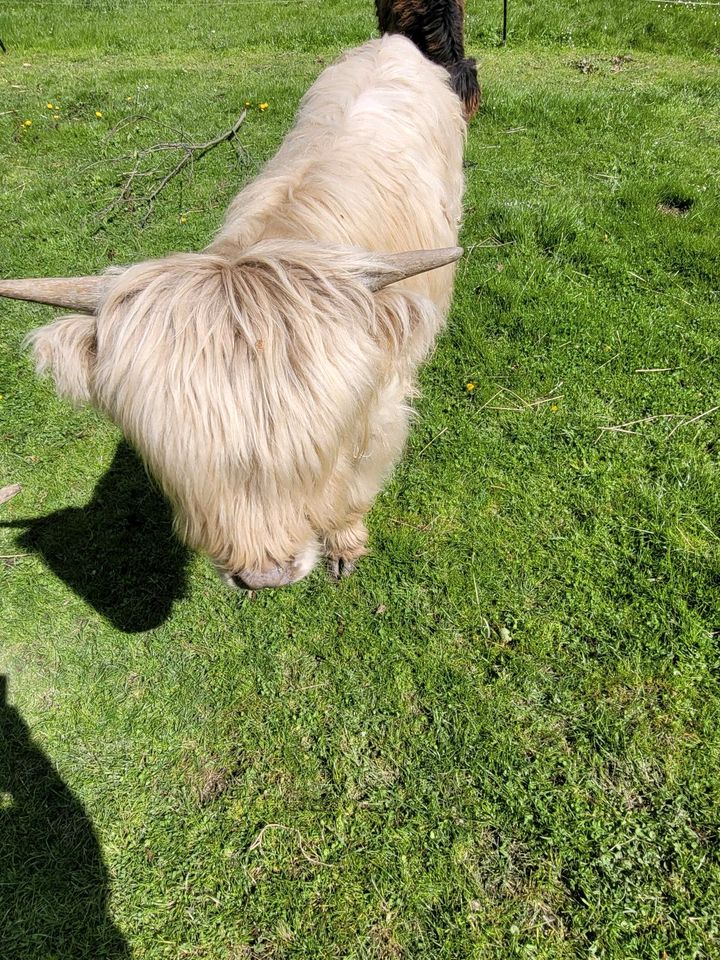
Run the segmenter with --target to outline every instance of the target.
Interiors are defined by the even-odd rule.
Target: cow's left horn
[[[364,282],[372,292],[377,291],[388,285],[421,273],[433,270],[456,261],[462,256],[463,250],[460,246],[440,249],[415,251],[396,254],[386,254],[378,255],[381,265],[379,269],[369,270],[364,274]]]
[[[29,301],[76,310],[82,312],[92,314],[96,312],[102,303],[110,278],[104,275],[72,278],[47,278],[0,280],[0,296]]]

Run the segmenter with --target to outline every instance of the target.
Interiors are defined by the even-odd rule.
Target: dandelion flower
[[[557,412],[558,408],[558,405],[556,404],[552,404],[550,407],[551,411],[553,412]]]
[[[48,109],[54,109],[54,105],[50,102],[49,101],[46,105]]]
[[[473,382],[468,382],[466,385],[466,390],[471,393],[475,390],[476,386],[477,385]]]
[[[125,99],[129,102],[133,100],[133,96],[129,96]]]
[[[23,123],[24,128],[25,127],[29,127],[32,126],[32,122],[34,122],[30,119],[26,119]]]
[[[102,118],[103,116],[102,112],[100,111],[95,111],[95,114],[96,118]]]
[[[251,106],[251,101],[245,101],[245,107],[247,107]]]
[[[261,111],[265,111],[268,107],[268,103],[264,102],[266,103],[261,103],[259,104],[259,108]]]
[[[180,215],[180,223],[184,223],[183,224],[187,222],[187,217],[186,215],[182,215],[181,217]]]

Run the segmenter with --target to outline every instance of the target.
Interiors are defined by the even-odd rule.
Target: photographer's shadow
[[[82,804],[64,783],[49,759],[31,738],[30,731],[17,710],[6,702],[6,678],[0,675],[0,956],[5,960],[81,960],[125,960],[130,957],[129,947],[107,913],[108,875],[95,831]]]
[[[23,550],[39,552],[48,567],[74,591],[119,629],[126,632],[141,632],[157,627],[169,617],[174,602],[184,594],[186,585],[185,570],[189,553],[173,535],[171,510],[167,502],[152,485],[139,459],[125,442],[120,442],[110,468],[98,484],[90,502],[82,508],[67,508],[40,518],[13,521],[3,526],[25,528],[17,542]]]

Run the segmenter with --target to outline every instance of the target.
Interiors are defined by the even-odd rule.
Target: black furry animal
[[[464,104],[466,120],[470,120],[478,110],[481,96],[475,60],[466,58],[464,52],[464,0],[374,0],[381,33],[400,33],[412,40],[425,56],[446,68],[450,74],[454,90]]]

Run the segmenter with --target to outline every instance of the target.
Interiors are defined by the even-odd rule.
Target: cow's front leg
[[[368,553],[368,533],[364,522],[364,518],[401,452],[407,433],[408,414],[401,381],[394,379],[380,391],[369,409],[354,441],[348,443],[338,460],[338,465],[323,498],[323,505],[330,504],[332,509],[320,510],[313,527],[320,532],[325,554],[328,559],[330,573],[336,579],[348,576],[354,569],[359,558]]]
[[[367,543],[368,539],[368,532],[362,518],[357,518],[352,522],[343,528],[325,534],[324,541],[325,553],[328,559],[329,570],[332,577],[336,580],[349,576],[354,570],[358,559],[368,553]]]

